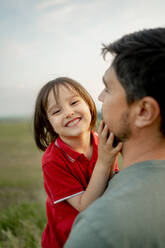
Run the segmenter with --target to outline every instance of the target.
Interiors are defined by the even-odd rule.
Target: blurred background
[[[36,96],[41,87],[48,81],[60,76],[67,76],[73,78],[81,83],[90,93],[95,101],[99,113],[101,109],[101,105],[97,99],[98,95],[103,88],[102,77],[109,65],[109,61],[104,61],[101,55],[101,48],[103,43],[107,44],[127,33],[140,30],[146,28],[161,27],[165,25],[165,0],[126,0],[124,1],[114,0],[21,0],[0,0],[0,52],[1,56],[0,65],[0,175],[0,247],[21,247],[36,248],[40,247],[41,234],[45,224],[45,195],[43,191],[43,184],[41,168],[41,159],[42,153],[37,150],[33,141],[32,118]]]
[[[0,65],[0,117],[19,116],[30,116],[33,112],[34,102],[38,91],[44,83],[59,76],[69,76],[79,81],[87,88],[94,98],[98,107],[100,106],[97,100],[97,96],[102,88],[102,76],[109,63],[105,63],[101,55],[101,48],[103,43],[107,44],[125,34],[137,30],[161,26],[165,26],[165,1],[161,0],[127,0],[123,1],[119,0],[28,0],[0,0],[0,52],[1,56]]]

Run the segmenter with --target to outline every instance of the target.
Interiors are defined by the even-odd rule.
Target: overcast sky
[[[161,26],[165,26],[165,0],[55,0],[0,0],[0,7],[0,84],[0,117],[33,115],[33,113],[36,96],[40,88],[48,81],[60,76],[68,76],[77,80],[88,90],[95,100],[98,110],[101,105],[96,98],[103,87],[102,80],[103,73],[109,65],[109,62],[105,62],[100,54],[102,43],[109,43],[127,33],[143,29]]]

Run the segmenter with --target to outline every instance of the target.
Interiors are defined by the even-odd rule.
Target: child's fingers
[[[107,144],[113,146],[114,136],[115,135],[111,132],[107,140]]]
[[[112,133],[111,132],[107,141],[107,144],[113,147],[114,138],[114,134]],[[118,146],[115,146],[113,150],[115,154],[119,152],[121,150],[122,146],[122,142],[120,142],[116,145]]]
[[[100,136],[104,126],[104,124],[103,120],[101,120],[99,125],[98,132],[99,137]]]
[[[105,123],[105,126],[103,128],[101,134],[100,132],[100,137],[101,139],[104,143],[107,142],[107,138],[109,131],[108,127]]]
[[[123,145],[122,141],[121,143],[120,141],[114,149],[115,154],[119,153],[121,150]]]

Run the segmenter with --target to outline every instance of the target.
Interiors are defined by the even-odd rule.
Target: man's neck
[[[122,154],[123,160],[123,169],[135,163],[144,161],[149,160],[165,160],[165,138],[159,138],[153,135],[149,136],[151,137],[144,136],[140,136],[136,139],[129,139],[131,140],[125,142],[123,146]]]

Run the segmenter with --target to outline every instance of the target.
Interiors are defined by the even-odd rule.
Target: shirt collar
[[[71,162],[75,162],[81,154],[81,153],[78,152],[72,149],[70,146],[63,142],[63,140],[59,137],[58,136],[55,142],[55,145],[61,149],[67,156]],[[97,155],[97,148],[98,142],[98,138],[97,134],[92,131],[91,132],[93,144],[93,152],[91,160]]]

